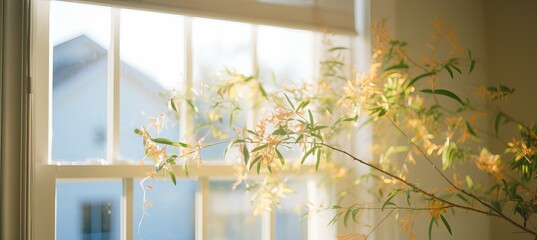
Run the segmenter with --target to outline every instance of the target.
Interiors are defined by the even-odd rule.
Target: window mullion
[[[190,90],[193,86],[193,61],[192,38],[192,18],[184,16],[184,60],[185,64],[184,81],[184,87],[180,90],[182,95],[187,99],[191,99],[191,94]],[[186,100],[182,100],[180,103],[180,137],[182,141],[192,143],[194,139],[191,130],[190,132],[193,122],[193,118]]]
[[[205,240],[209,239],[208,233],[209,231],[208,226],[209,204],[210,191],[209,180],[208,178],[199,178],[198,183],[198,191],[195,197],[195,240]]]
[[[119,133],[120,128],[119,119],[120,111],[119,113],[120,101],[120,74],[121,70],[120,51],[120,9],[116,8],[111,8],[111,27],[110,44],[108,58],[108,75],[109,73],[108,82],[108,100],[107,143],[107,161],[112,162],[119,159],[120,146],[119,141]]]
[[[123,193],[121,203],[121,216],[122,214],[121,223],[121,240],[132,240],[133,238],[133,178],[123,178]]]

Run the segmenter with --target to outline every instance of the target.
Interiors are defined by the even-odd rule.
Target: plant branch
[[[358,158],[346,151],[342,149],[323,143],[317,143],[323,146],[346,155],[354,160],[375,170],[393,178],[397,180],[407,186],[429,197],[447,204],[453,207],[467,210],[476,212],[487,215],[499,216],[500,215],[478,209],[466,206],[460,205],[442,198],[438,197],[433,194],[426,191],[420,188],[414,184],[407,181],[391,173],[363,160]]]

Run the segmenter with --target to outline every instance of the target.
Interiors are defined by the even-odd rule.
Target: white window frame
[[[49,163],[51,151],[51,97],[52,89],[51,52],[51,45],[49,33],[49,16],[50,0],[33,0],[32,9],[31,63],[32,89],[33,87],[31,114],[31,136],[33,167],[32,239],[55,239],[56,224],[56,179],[123,179],[123,193],[121,203],[121,239],[128,240],[133,239],[133,204],[133,183],[135,178],[144,178],[147,172],[151,172],[155,167],[148,165],[144,166],[130,165],[54,165]],[[198,191],[196,195],[196,225],[195,233],[196,239],[203,240],[208,239],[207,221],[209,201],[209,178],[233,178],[235,173],[233,165],[218,163],[209,163],[200,168],[192,168],[190,174],[198,179]],[[120,65],[119,50],[119,12],[118,8],[112,8],[112,27],[111,42],[109,50],[109,71],[110,77],[108,89],[109,93],[109,109],[119,109],[119,87],[120,69],[116,66]],[[108,128],[107,145],[107,159],[119,160],[119,111],[112,111],[108,113]],[[190,89],[193,85],[192,50],[192,17],[185,16],[185,71],[186,89]],[[262,215],[262,240],[275,240],[275,212]],[[325,239],[325,236],[319,236],[317,228],[309,226],[319,225],[319,216],[311,213],[308,217],[308,239]],[[193,139],[193,135],[188,135],[187,126],[191,126],[193,119],[188,117],[181,119],[181,139],[188,142]],[[256,72],[257,58],[255,25],[252,25],[252,63],[254,72]],[[359,47],[353,46],[351,64],[364,62],[355,51],[367,49],[367,44],[363,46],[358,43]],[[178,178],[185,178],[184,172],[179,165],[173,168]],[[342,226],[338,226],[336,231],[328,231],[326,236],[333,236],[341,231]],[[316,188],[315,182],[311,179],[308,183],[308,189],[312,190]],[[315,198],[314,191],[308,191],[308,198]],[[316,32],[316,38],[320,39],[323,35]],[[249,119],[253,119],[254,112],[251,110]],[[188,116],[184,111],[181,116]],[[188,107],[182,107],[183,111]]]

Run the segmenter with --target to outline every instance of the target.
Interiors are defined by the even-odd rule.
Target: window
[[[142,193],[139,181],[154,167],[150,164],[136,165],[144,156],[141,140],[133,130],[166,110],[165,99],[172,89],[181,94],[191,94],[190,87],[219,82],[218,73],[228,68],[246,74],[258,73],[261,81],[271,81],[273,75],[281,82],[314,81],[322,53],[322,33],[272,26],[151,11],[115,6],[56,1],[39,0],[34,10],[33,74],[36,78],[35,115],[43,121],[36,122],[35,144],[36,150],[39,205],[37,212],[43,221],[38,226],[44,233],[59,239],[323,239],[335,236],[336,227],[326,227],[330,217],[311,214],[304,220],[298,221],[300,214],[294,210],[307,202],[321,201],[323,195],[333,197],[333,190],[318,189],[315,176],[289,176],[290,184],[301,190],[288,196],[282,207],[255,217],[251,213],[249,192],[230,189],[234,179],[234,158],[221,158],[225,147],[217,146],[201,153],[205,163],[200,169],[192,168],[188,178],[178,165],[174,171],[181,177],[174,187],[169,180],[158,179],[152,180],[153,191],[148,192],[147,200],[153,204],[142,223]],[[194,133],[192,128],[209,120],[203,108],[196,115],[185,112],[170,118],[179,124],[170,124],[161,136],[190,142],[197,137],[205,136],[211,130],[202,128]],[[245,106],[245,113],[237,116],[241,124],[252,126],[263,107]],[[352,37],[340,35],[335,38],[339,45],[352,47]]]

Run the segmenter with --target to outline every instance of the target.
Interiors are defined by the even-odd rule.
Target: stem
[[[394,209],[393,209],[377,224],[376,225],[368,234],[367,233],[366,239],[369,238],[369,237],[377,228],[379,226],[396,210]]]
[[[500,216],[497,214],[495,214],[478,209],[457,204],[447,200],[441,198],[420,188],[414,184],[407,181],[389,172],[358,158],[346,151],[324,143],[317,143],[323,146],[344,154],[356,161],[384,174],[398,180],[398,181],[422,194],[439,201],[449,205],[450,206],[471,211],[477,212],[482,214],[496,216]]]

